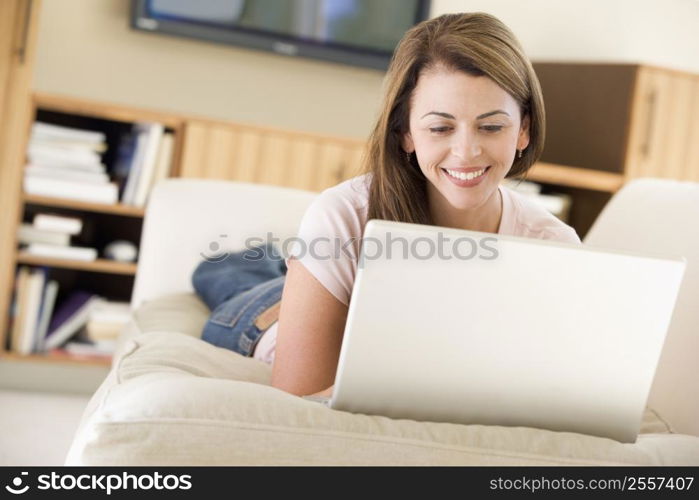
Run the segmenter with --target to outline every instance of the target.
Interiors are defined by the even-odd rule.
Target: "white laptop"
[[[643,255],[579,245],[430,226],[373,220],[366,225],[330,406],[339,410],[423,421],[531,427],[608,437],[621,442],[635,442],[641,419],[685,269],[685,258]]]

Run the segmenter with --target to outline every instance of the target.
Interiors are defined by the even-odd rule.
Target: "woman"
[[[334,382],[362,231],[367,220],[374,218],[580,243],[575,231],[537,205],[500,184],[503,178],[522,175],[538,160],[544,145],[544,107],[539,82],[518,41],[507,27],[496,18],[485,13],[448,14],[420,23],[407,32],[397,47],[387,73],[382,110],[370,139],[364,174],[324,191],[305,213],[298,236],[305,242],[355,238],[351,257],[337,251],[331,259],[320,257],[330,255],[330,244],[311,254],[289,258],[277,328],[266,331],[255,350],[255,357],[270,360],[274,354],[272,385],[296,395],[330,395]]]
[[[212,343],[273,364],[272,385],[296,395],[330,395],[334,381],[364,226],[373,218],[577,243],[581,242],[574,230],[533,202],[500,184],[503,178],[523,175],[538,159],[544,147],[544,108],[538,80],[513,33],[495,17],[482,13],[444,15],[418,24],[406,33],[396,49],[385,80],[385,93],[381,112],[370,138],[364,165],[365,173],[322,192],[305,212],[297,237],[303,242],[281,265],[268,259],[249,263],[243,254],[233,256],[223,273],[219,266],[204,262],[195,273],[193,284],[214,311],[201,337]]]

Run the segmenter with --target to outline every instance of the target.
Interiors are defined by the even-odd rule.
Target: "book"
[[[50,280],[44,288],[44,292],[39,315],[39,319],[36,331],[35,340],[33,348],[34,353],[42,350],[43,342],[47,335],[50,320],[53,314],[59,286],[57,280]]]
[[[146,190],[146,197],[142,201],[142,206],[144,206],[148,199],[153,188],[161,181],[169,177],[171,170],[172,160],[174,152],[174,137],[172,133],[168,132],[163,135],[157,157],[155,169],[152,179]]]
[[[90,316],[85,329],[85,337],[91,341],[114,339],[119,335],[131,318],[131,311],[129,302],[125,302],[102,300],[97,300],[90,313]]]
[[[79,290],[71,293],[59,306],[50,321],[47,335],[43,342],[42,350],[47,351],[60,346],[77,333],[88,321],[90,310],[98,296],[85,291]]]
[[[57,169],[64,172],[75,172],[79,173],[83,172],[98,173],[106,173],[106,167],[103,163],[97,164],[78,164],[52,159],[45,159],[47,160],[42,160],[38,163],[32,163],[31,161],[26,164],[25,169],[35,167],[41,167],[45,169]]]
[[[36,144],[42,146],[46,146],[70,149],[80,148],[98,153],[104,153],[108,150],[108,146],[106,142],[94,142],[84,141],[77,139],[65,138],[49,136],[31,136],[30,140],[32,144]]]
[[[133,126],[137,133],[135,149],[122,197],[122,202],[126,204],[133,205],[135,202],[138,186],[143,170],[148,170],[152,168],[151,164],[155,161],[155,157],[160,140],[163,134],[163,125],[156,123],[137,123]]]
[[[98,253],[95,248],[87,247],[64,246],[43,244],[37,243],[31,243],[25,250],[28,254],[51,258],[85,261],[92,261],[96,260]]]
[[[31,133],[31,137],[36,138],[56,138],[74,140],[91,143],[100,143],[106,141],[106,136],[103,132],[80,129],[52,124],[36,121],[32,126]]]
[[[116,184],[112,183],[104,184],[88,183],[56,179],[52,179],[29,177],[25,177],[23,184],[25,193],[29,194],[54,197],[89,202],[112,204],[116,203],[118,190]]]
[[[30,142],[28,146],[27,155],[33,162],[37,158],[49,158],[66,163],[89,164],[101,164],[101,155],[89,149],[75,148],[67,148],[59,146],[49,145],[43,143],[39,144]],[[40,164],[41,162],[35,162]]]
[[[90,341],[73,340],[68,342],[62,347],[69,353],[81,355],[105,355],[112,356],[116,349],[116,340]]]
[[[27,291],[25,308],[25,315],[18,341],[16,352],[23,355],[27,355],[32,353],[34,347],[36,331],[38,323],[42,296],[44,287],[46,273],[44,269],[32,269],[27,282]]]
[[[103,172],[94,172],[83,170],[58,167],[52,167],[32,165],[27,165],[24,170],[24,176],[54,179],[61,179],[73,181],[93,183],[109,183],[109,176]]]
[[[34,243],[57,245],[67,246],[70,242],[70,235],[66,233],[62,232],[47,230],[38,228],[31,224],[25,223],[21,223],[18,229],[17,237],[20,244],[28,245]]]
[[[39,213],[33,217],[33,226],[40,230],[62,232],[71,235],[79,235],[82,230],[83,224],[81,219],[76,217],[69,217],[51,214]]]
[[[139,177],[136,186],[132,201],[133,204],[140,207],[144,206],[150,189],[152,185],[157,165],[158,155],[164,134],[164,127],[160,124],[151,124],[149,132],[148,140],[144,154]]]
[[[15,281],[15,310],[11,329],[9,349],[14,352],[19,352],[20,339],[25,321],[27,298],[28,282],[30,271],[27,266],[21,266],[17,273]]]

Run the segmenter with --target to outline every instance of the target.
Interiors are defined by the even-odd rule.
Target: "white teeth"
[[[486,169],[485,168],[480,170],[472,172],[466,173],[459,172],[453,170],[445,169],[451,176],[461,180],[471,180],[484,174]]]

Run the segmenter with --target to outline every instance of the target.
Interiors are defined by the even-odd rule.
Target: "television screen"
[[[429,17],[429,0],[197,0],[133,0],[131,25],[137,29],[154,31],[277,52],[282,54],[314,58],[380,69],[387,67],[394,48],[407,29]]]

